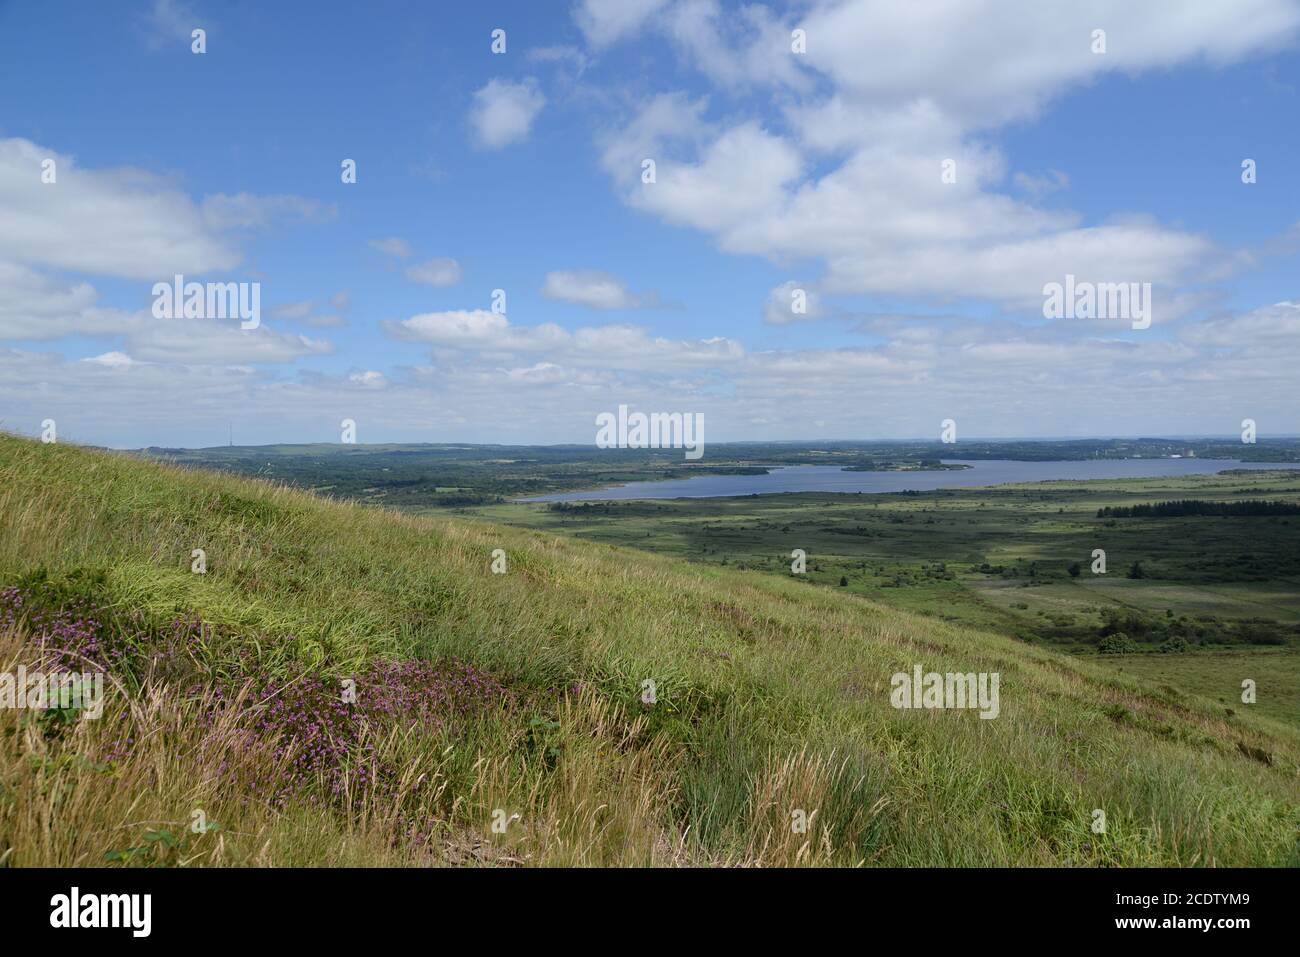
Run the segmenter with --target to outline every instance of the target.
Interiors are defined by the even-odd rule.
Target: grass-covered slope
[[[994,635],[972,632],[797,581],[687,564],[616,548],[471,522],[415,518],[323,500],[265,483],[181,470],[106,453],[0,437],[0,586],[15,586],[0,609],[0,672],[83,654],[110,665],[108,704],[98,721],[0,710],[0,860],[10,865],[133,863],[251,864],[527,863],[531,864],[1294,865],[1300,862],[1300,734],[1237,707],[1231,710]],[[934,672],[999,672],[1000,716],[983,721],[975,711],[894,710],[889,677],[917,665]],[[191,572],[193,550],[206,552],[206,575]],[[506,573],[491,572],[494,549],[505,550]]]

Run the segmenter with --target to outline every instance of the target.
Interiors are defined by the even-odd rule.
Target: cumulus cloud
[[[128,315],[118,310],[97,308],[98,293],[89,283],[48,276],[19,264],[0,261],[0,339],[21,340],[50,340],[77,334],[97,336],[119,332],[128,325]]]
[[[545,105],[546,99],[533,79],[515,82],[494,78],[474,93],[470,116],[470,122],[476,144],[484,149],[495,150],[526,139],[537,116]]]
[[[94,169],[82,167],[74,158],[21,138],[0,139],[0,207],[6,211],[0,219],[0,260],[32,267],[123,278],[155,281],[178,273],[194,275],[229,271],[240,263],[243,254],[230,234],[234,230],[266,227],[283,220],[321,221],[334,215],[334,207],[296,196],[214,195],[197,202],[169,182],[153,174],[130,168]],[[42,174],[47,167],[53,171],[53,182],[43,182]]]
[[[722,337],[693,340],[676,340],[654,336],[641,326],[613,325],[581,327],[572,332],[552,323],[530,326],[512,325],[505,316],[485,310],[460,310],[420,314],[399,322],[383,322],[385,332],[398,340],[427,343],[438,348],[473,351],[492,361],[514,355],[543,353],[559,365],[654,370],[732,363],[744,355],[744,350],[736,341]]]
[[[831,81],[843,94],[862,104],[890,106],[927,99],[971,128],[988,127],[1034,114],[1048,101],[1071,87],[1110,73],[1132,74],[1201,58],[1220,65],[1285,43],[1300,26],[1300,9],[1288,0],[1248,0],[1227,6],[1214,0],[1151,0],[1138,6],[1123,0],[1100,0],[1084,5],[1061,0],[983,0],[937,7],[880,0],[821,1],[799,20],[809,36],[805,64]],[[1109,36],[1106,54],[1092,53],[1092,30],[1103,26]]]
[[[508,321],[504,315],[487,310],[453,310],[441,312],[419,314],[402,321],[385,320],[381,325],[392,337],[406,341],[420,341],[452,346],[485,346],[502,340],[510,328]]]
[[[587,5],[574,13],[593,48],[646,31],[672,45],[699,72],[725,87],[778,86],[784,126],[740,114],[712,117],[708,99],[660,90],[603,137],[601,160],[628,204],[668,222],[705,232],[726,252],[761,256],[778,263],[811,260],[825,267],[819,283],[826,293],[901,295],[943,301],[974,297],[1021,309],[1040,295],[1043,283],[1086,274],[1097,281],[1172,283],[1206,277],[1209,266],[1235,258],[1205,237],[1133,215],[1089,223],[1070,211],[1045,210],[1034,202],[1069,183],[1063,171],[1012,176],[1023,199],[1006,195],[1007,160],[978,136],[1013,121],[1033,117],[1052,99],[1113,72],[1132,74],[1196,60],[1222,64],[1287,43],[1300,29],[1300,7],[1286,0],[1249,0],[1246,11],[1209,0],[1157,0],[1141,6],[1114,0],[1095,5],[992,0],[934,7],[874,0],[816,0],[804,10],[778,16],[760,8],[724,15],[715,0],[675,0],[648,16],[605,21]],[[791,54],[788,33],[795,25],[807,31],[807,54]],[[1092,31],[1102,24],[1110,34],[1107,54],[1092,53]],[[647,156],[656,160],[656,183],[640,183],[640,162]],[[940,176],[949,160],[956,181]]]
[[[546,298],[575,304],[598,310],[655,308],[662,304],[657,292],[637,293],[630,292],[623,281],[608,273],[592,270],[554,271],[546,275],[541,293]]]
[[[135,364],[135,361],[129,356],[124,353],[116,351],[112,351],[96,356],[83,359],[82,361],[118,368],[124,368]]]
[[[638,31],[648,20],[666,7],[669,0],[582,0],[575,10],[575,20],[589,43],[598,48],[607,46]]]
[[[231,269],[242,259],[237,247],[190,197],[156,176],[134,169],[84,169],[71,157],[24,139],[0,139],[0,209],[0,259],[85,273],[151,280],[177,272],[194,274]],[[56,182],[41,182],[42,162],[48,158],[55,162]]]
[[[326,355],[334,351],[331,343],[297,334],[279,332],[264,325],[248,330],[241,329],[237,323],[210,319],[194,320],[175,319],[159,320],[147,314],[141,314],[125,337],[126,351],[133,359],[164,363],[179,363],[197,365],[284,363],[310,356]]]
[[[810,283],[792,280],[773,289],[764,304],[763,317],[766,323],[777,325],[825,318],[829,313],[820,294]]]
[[[1035,435],[1232,432],[1246,415],[1265,423],[1294,423],[1294,368],[1300,361],[1300,304],[1286,301],[1202,323],[1170,327],[1160,334],[1067,321],[1028,327],[1011,320],[979,320],[950,316],[879,316],[864,322],[864,343],[834,348],[748,349],[731,338],[672,339],[629,325],[580,327],[518,326],[486,310],[423,314],[390,326],[388,334],[429,347],[428,361],[394,370],[356,368],[336,375],[258,364],[251,349],[210,361],[220,341],[177,329],[193,346],[180,353],[170,346],[155,356],[132,345],[99,352],[87,361],[0,347],[0,401],[5,427],[33,430],[45,416],[58,419],[61,435],[113,442],[190,444],[205,427],[223,442],[231,412],[245,441],[277,441],[334,436],[342,416],[362,422],[367,442],[426,433],[448,441],[591,442],[593,414],[626,403],[644,409],[669,408],[704,412],[717,439],[914,437],[936,435],[942,418],[956,417],[964,434]],[[304,349],[274,337],[258,349]],[[168,407],[185,407],[184,424],[167,414]],[[275,408],[275,417],[254,417],[245,410]]]
[[[703,73],[720,85],[737,88],[752,85],[782,85],[802,91],[811,90],[812,82],[791,54],[791,27],[766,7],[757,4],[726,8],[719,0],[677,0],[656,23]]]
[[[158,362],[180,362],[202,364],[241,363],[281,363],[331,352],[334,347],[328,342],[272,330],[265,325],[249,330],[241,329],[239,320],[193,319],[157,319],[148,308],[134,311],[99,307],[97,291],[87,282],[49,276],[16,264],[0,261],[0,339],[15,341],[60,339],[73,336],[112,340],[121,346],[102,355]],[[304,303],[288,304],[289,313],[301,313]]]

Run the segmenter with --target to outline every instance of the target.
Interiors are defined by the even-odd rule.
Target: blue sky
[[[595,414],[626,404],[647,411],[704,412],[709,440],[936,437],[941,419],[956,418],[960,436],[1231,434],[1251,416],[1263,435],[1300,432],[1293,371],[1300,356],[1300,83],[1297,0],[1120,3],[956,2],[919,7],[862,0],[750,5],[695,0],[451,5],[167,2],[68,4],[0,1],[0,342],[0,428],[33,435],[52,417],[62,438],[117,446],[222,444],[231,426],[239,443],[337,440],[342,417],[357,421],[359,441],[593,442]],[[151,287],[178,272],[198,282],[260,282],[263,321],[255,331],[221,319],[154,319]],[[1093,282],[1151,282],[1154,323],[1146,330],[1117,318],[1044,320],[1042,286],[1069,273]],[[807,315],[790,313],[792,288],[811,297]],[[357,183],[341,183],[340,162],[357,161]],[[1258,182],[1241,183],[1244,158],[1257,162]],[[640,182],[645,157],[657,161],[656,183]],[[941,182],[942,160],[955,159],[957,183]],[[192,53],[192,29],[206,30],[206,53]],[[807,53],[791,52],[793,29],[805,30]],[[505,314],[490,311],[493,289],[506,291]],[[41,182],[41,161],[53,158],[58,180]],[[496,28],[506,30],[506,53],[490,50]]]

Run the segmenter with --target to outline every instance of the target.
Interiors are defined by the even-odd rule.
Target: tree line
[[[1300,504],[1282,501],[1248,500],[1233,502],[1218,502],[1191,499],[1134,505],[1130,506],[1104,507],[1098,510],[1097,518],[1212,516],[1271,516],[1300,514]]]

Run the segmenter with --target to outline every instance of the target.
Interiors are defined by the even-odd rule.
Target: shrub
[[[1098,646],[1098,654],[1125,654],[1134,652],[1137,646],[1124,632],[1115,632],[1102,638]]]

